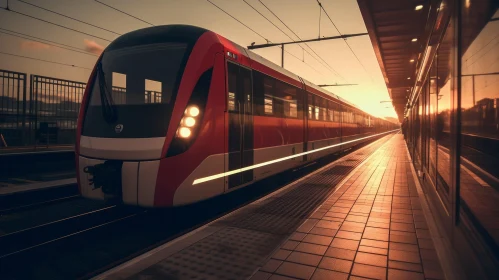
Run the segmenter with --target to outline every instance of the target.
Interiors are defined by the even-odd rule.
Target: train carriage
[[[343,100],[213,32],[198,27],[182,25],[167,25],[137,30],[119,37],[106,48],[97,62],[89,80],[80,111],[76,149],[77,157],[77,177],[81,195],[95,199],[117,198],[126,204],[148,207],[168,207],[188,204],[214,197],[248,185],[256,181],[363,142],[394,129],[398,126],[369,115]]]

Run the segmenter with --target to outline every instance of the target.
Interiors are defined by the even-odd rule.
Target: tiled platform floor
[[[420,202],[410,166],[410,160],[407,153],[402,134],[397,134],[379,149],[360,167],[307,219],[273,255],[271,259],[253,275],[252,279],[401,279],[444,279],[440,265]]]

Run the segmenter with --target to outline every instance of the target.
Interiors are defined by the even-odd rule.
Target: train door
[[[309,120],[308,111],[308,105],[309,107],[307,95],[308,97],[308,95],[305,89],[304,88],[301,92],[300,97],[302,101],[303,105],[302,104],[303,116],[303,152],[307,152],[308,150],[308,118]],[[308,158],[306,153],[303,156],[303,161],[306,162]]]
[[[253,165],[253,104],[252,75],[251,70],[230,62],[227,63],[228,79],[228,153],[228,172]],[[228,176],[228,189],[244,184],[253,180],[253,169]]]

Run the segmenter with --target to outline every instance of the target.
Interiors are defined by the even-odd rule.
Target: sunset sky
[[[73,67],[0,54],[0,69],[8,70],[78,81],[86,82],[100,51],[119,35],[66,18],[32,6],[23,2],[30,3],[121,34],[150,26],[146,23],[112,9],[92,0],[9,0],[9,6],[11,10],[39,18],[89,34],[82,34],[33,19],[4,9],[0,10],[0,52],[7,53],[77,66]],[[334,87],[326,88],[332,92],[350,101],[371,114],[383,117],[397,117],[390,103],[379,103],[390,99],[368,35],[348,39],[351,48],[362,64],[362,66],[343,40],[338,40],[307,43],[325,61],[335,70],[330,69],[319,59],[315,59],[297,45],[286,46],[286,50],[295,56],[285,53],[285,68],[316,84],[331,84],[338,83],[359,84],[355,86]],[[261,45],[265,40],[205,0],[102,0],[100,1],[155,25],[180,24],[196,25],[213,31],[243,46],[247,46],[254,42]],[[319,32],[319,7],[316,0],[252,0],[209,0],[272,42],[290,41],[290,39],[247,4],[250,4],[295,40],[299,39],[262,5],[262,2],[302,39],[318,38]],[[322,5],[342,34],[359,33],[367,32],[356,0],[346,0],[328,1],[323,0]],[[67,50],[45,44],[8,35],[9,30],[75,47],[95,54],[91,55]],[[322,12],[320,27],[320,36],[334,36],[339,35],[328,17]],[[281,56],[279,47],[254,50],[258,54],[279,65]],[[8,0],[0,0],[0,7],[5,8]],[[306,50],[313,55],[313,51],[303,45]]]

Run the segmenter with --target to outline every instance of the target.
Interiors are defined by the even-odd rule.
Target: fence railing
[[[29,87],[27,87],[27,74],[4,70],[0,70],[1,85],[0,90],[0,148],[5,147],[62,145],[75,143],[77,119],[82,98],[86,84],[84,83],[37,75],[29,75]]]
[[[53,145],[71,145],[75,143],[77,120],[82,99],[86,85],[85,83],[37,75],[29,75],[29,85],[27,81],[27,74],[4,70],[0,70],[1,85],[0,90],[0,149],[7,147],[39,147]],[[112,97],[115,104],[120,105],[127,104],[126,88],[112,86]],[[159,103],[164,102],[161,91],[145,90],[143,103]]]
[[[1,85],[0,104],[0,147],[6,146],[9,143],[14,143],[17,145],[25,145],[26,122],[25,116],[28,114],[29,107],[27,107],[26,96],[26,74],[22,73],[5,70],[0,70]]]

